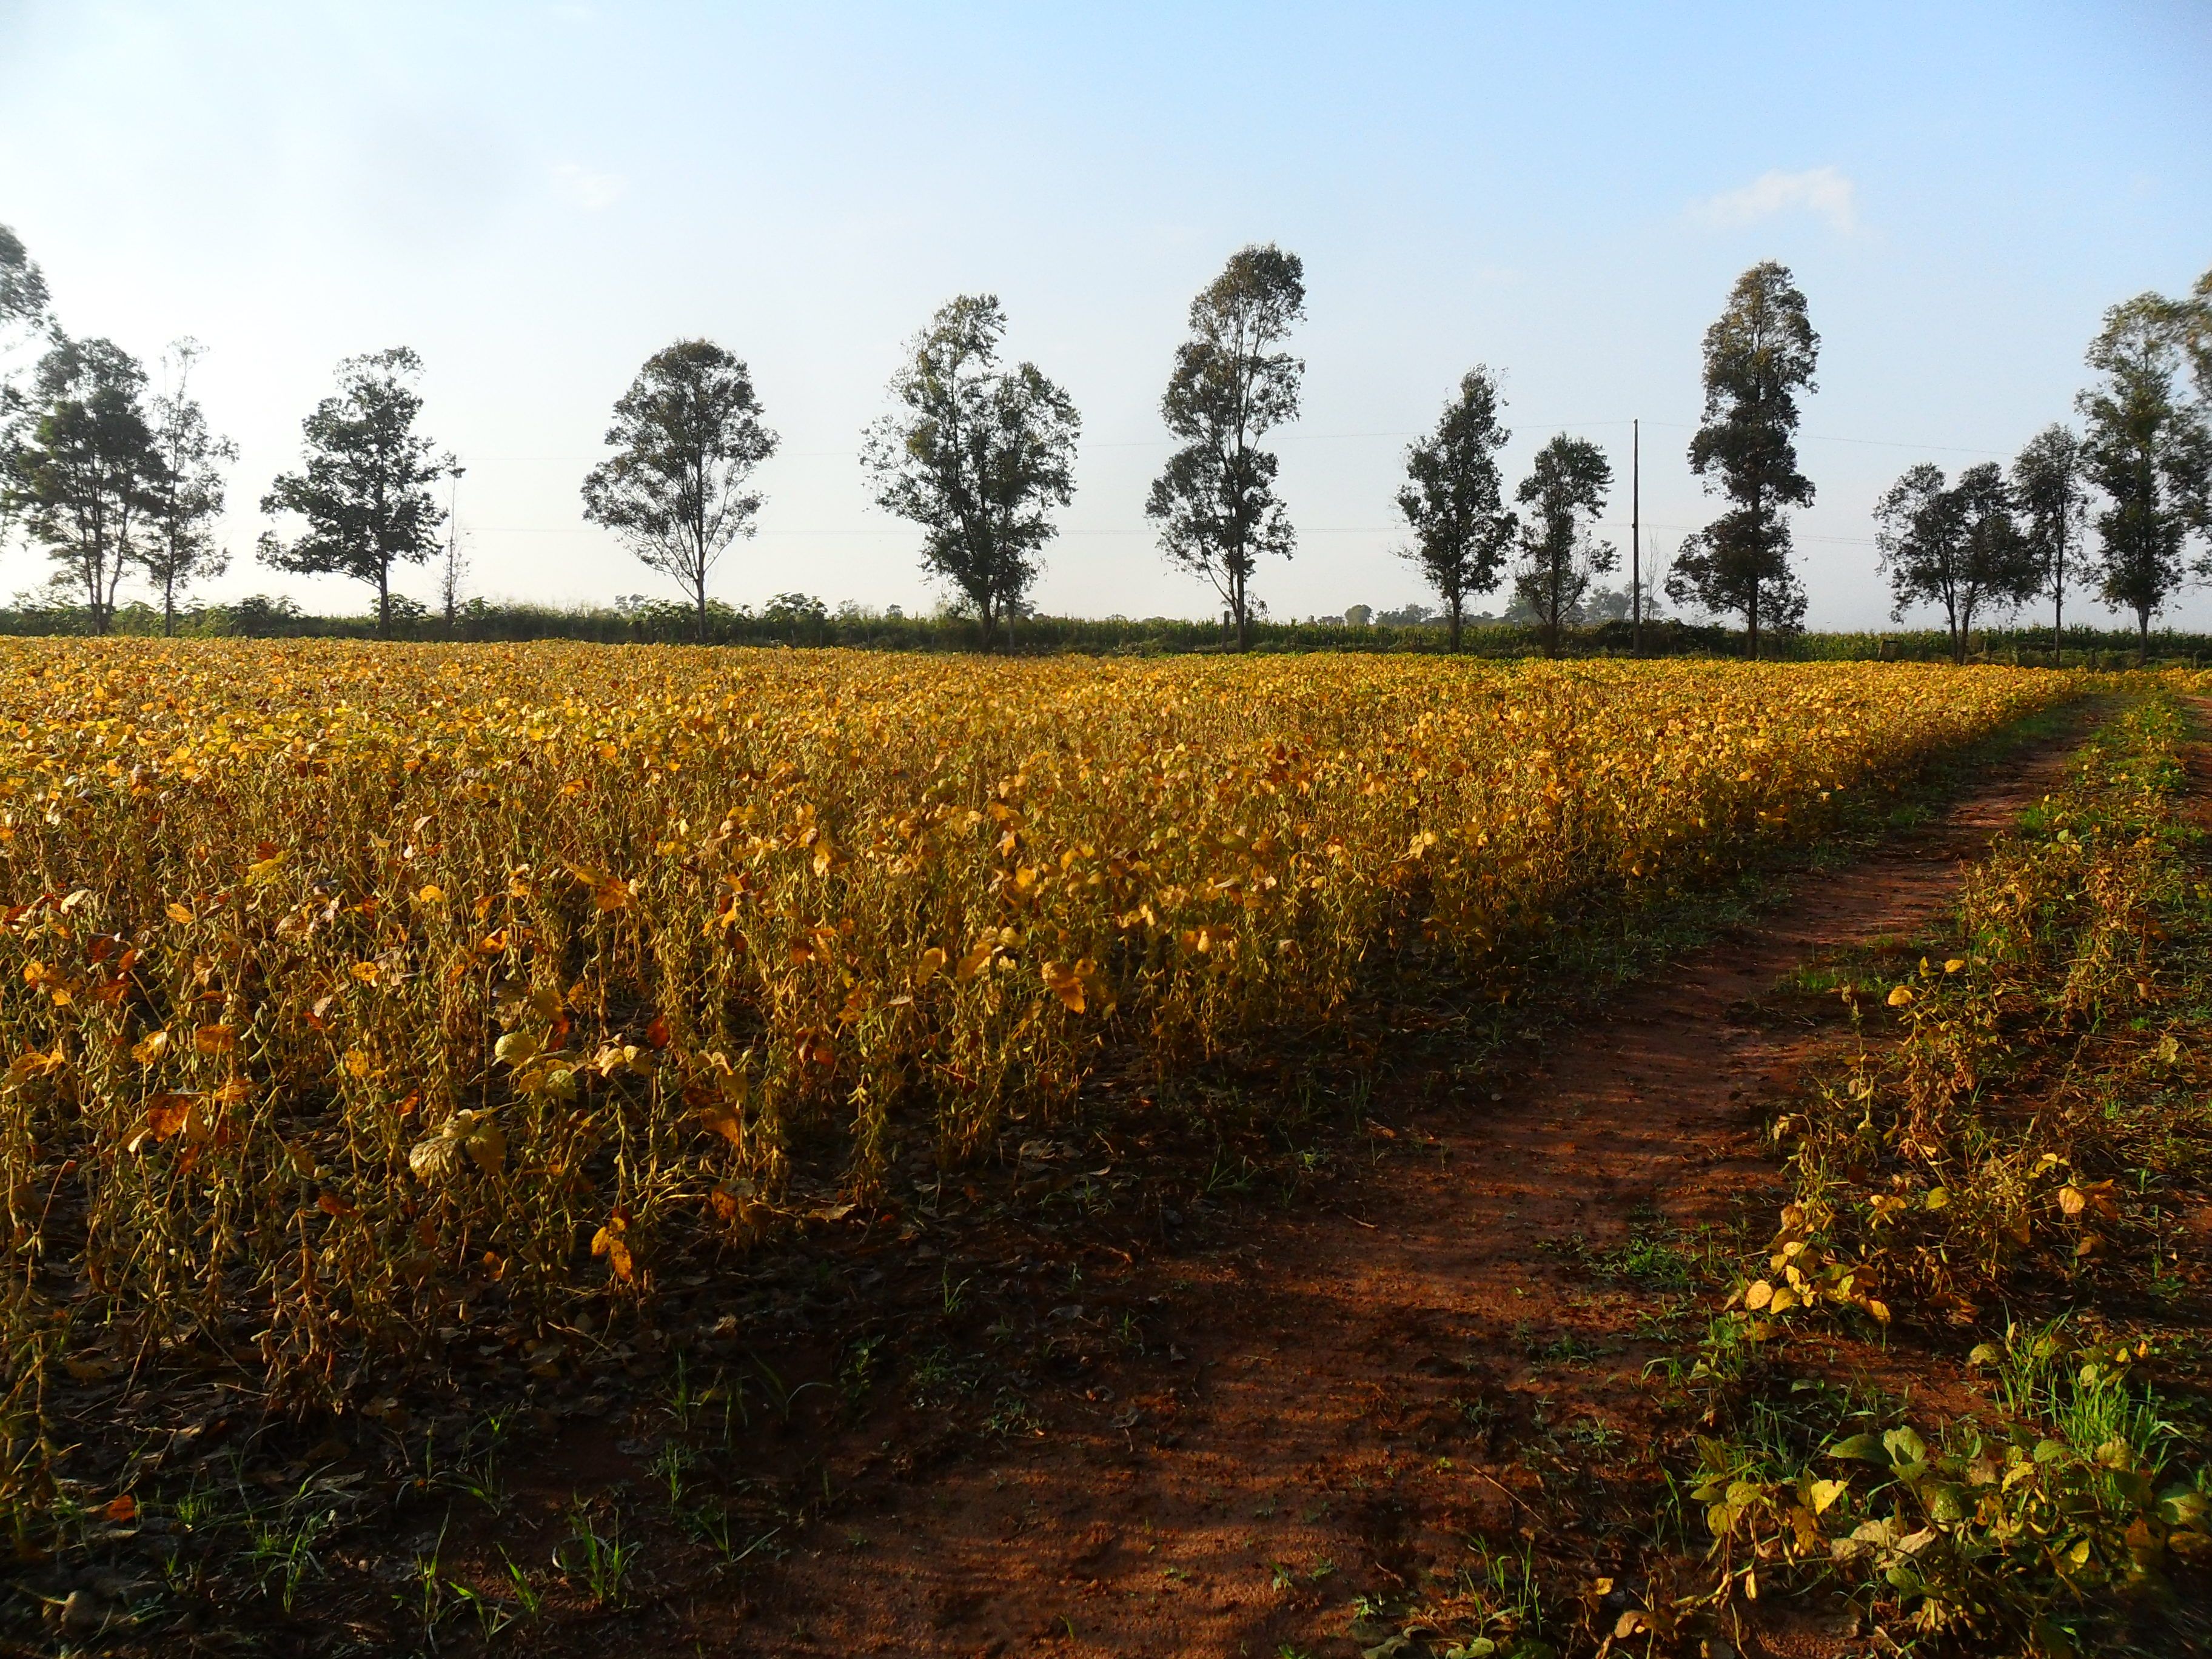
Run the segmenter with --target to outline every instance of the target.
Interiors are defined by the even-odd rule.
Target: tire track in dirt
[[[1573,1254],[1619,1248],[1632,1226],[1694,1228],[1776,1189],[1778,1172],[1760,1153],[1761,1105],[1834,1041],[1833,1032],[1752,1023],[1745,1006],[1797,966],[1838,949],[1913,933],[1955,892],[1964,865],[2062,778],[2079,726],[2013,757],[1929,824],[1847,868],[1812,877],[1755,924],[1626,988],[1597,1016],[1530,1049],[1489,1111],[1419,1104],[1371,1169],[1326,1188],[1313,1208],[1255,1224],[1213,1258],[1137,1263],[1116,1289],[1159,1294],[1176,1345],[1165,1365],[1132,1361],[1057,1415],[1047,1436],[952,1462],[921,1482],[857,1489],[805,1547],[755,1579],[732,1622],[697,1606],[692,1632],[741,1652],[1239,1656],[1340,1652],[1351,1597],[1422,1589],[1421,1575],[1480,1569],[1470,1535],[1510,1549],[1542,1500],[1549,1527],[1582,1516],[1601,1549],[1610,1508],[1604,1480],[1655,1482],[1645,1362],[1690,1340],[1687,1324],[1641,1326],[1652,1298],[1595,1285]]]

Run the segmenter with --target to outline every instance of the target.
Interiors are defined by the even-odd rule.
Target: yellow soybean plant
[[[276,1382],[309,1395],[337,1389],[346,1354],[416,1343],[454,1307],[641,1289],[670,1234],[745,1239],[785,1204],[794,1135],[843,1136],[856,1190],[866,1188],[888,1127],[922,1123],[950,1158],[982,1147],[1012,1102],[1034,1122],[1066,1098],[1108,1043],[1139,1046],[1169,1066],[1286,1024],[1325,1023],[1382,957],[1503,982],[1516,951],[1567,905],[1624,904],[1816,826],[1833,798],[2068,694],[2067,677],[2002,668],[1592,662],[1511,665],[1382,656],[1009,661],[834,652],[113,641],[0,646],[0,1158],[12,1229],[10,1377],[21,1383],[96,1312],[118,1341],[238,1328]]]

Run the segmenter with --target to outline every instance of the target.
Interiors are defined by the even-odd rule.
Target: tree
[[[1231,257],[1222,273],[1193,301],[1188,318],[1192,337],[1180,346],[1161,408],[1166,425],[1182,443],[1152,487],[1145,511],[1160,527],[1161,547],[1168,560],[1209,580],[1227,607],[1239,650],[1249,645],[1252,608],[1248,597],[1250,580],[1262,555],[1291,556],[1296,538],[1275,489],[1279,459],[1256,445],[1268,430],[1297,416],[1304,364],[1279,347],[1305,313],[1302,261],[1271,244],[1248,246]]]
[[[11,385],[7,359],[27,339],[36,337],[50,326],[48,289],[42,272],[12,228],[0,224],[0,416],[9,413]]]
[[[455,499],[449,494],[446,542],[439,574],[439,596],[443,621],[449,638],[457,626],[461,611],[466,582],[472,563],[466,548],[466,535],[459,519]]]
[[[1770,260],[1752,267],[1737,280],[1723,313],[1704,337],[1704,419],[1688,449],[1691,469],[1733,504],[1728,512],[1683,542],[1666,587],[1671,599],[1746,617],[1750,656],[1757,659],[1762,616],[1771,627],[1794,628],[1802,618],[1805,596],[1790,567],[1791,539],[1785,509],[1810,504],[1815,489],[1798,470],[1794,436],[1799,419],[1797,393],[1812,391],[1820,343],[1809,323],[1804,298],[1786,267]]]
[[[1051,512],[1071,501],[1079,417],[1068,395],[1028,362],[1001,369],[997,350],[1006,321],[995,295],[960,295],[941,307],[913,341],[889,388],[900,410],[874,422],[865,436],[861,463],[876,482],[878,504],[922,527],[924,566],[957,588],[981,620],[985,649],[992,648],[1000,620],[1012,621],[1038,573],[1037,554],[1055,532]]]
[[[31,398],[5,456],[4,502],[9,514],[20,515],[32,540],[44,544],[58,568],[55,583],[82,597],[93,633],[106,634],[112,623],[118,586],[126,568],[137,559],[161,467],[142,401],[146,374],[136,359],[108,339],[62,340],[42,357],[33,378]]]
[[[238,448],[230,440],[211,433],[200,406],[189,393],[189,372],[204,349],[188,337],[172,344],[167,356],[173,384],[153,400],[151,428],[159,470],[153,482],[147,513],[146,535],[135,551],[137,560],[161,596],[165,635],[173,635],[178,597],[198,580],[221,574],[228,567],[228,555],[216,545],[210,527],[223,509],[226,490],[223,468],[237,460]]]
[[[410,348],[400,347],[344,360],[337,366],[339,393],[323,400],[303,422],[307,464],[301,473],[279,475],[260,503],[264,514],[295,514],[306,521],[306,533],[288,544],[270,532],[261,538],[258,556],[274,568],[301,574],[344,575],[375,587],[378,636],[388,637],[392,613],[391,577],[395,562],[422,563],[439,548],[444,514],[434,500],[434,484],[463,473],[452,454],[439,455],[432,441],[414,430],[422,400],[410,384],[422,371],[421,359]]]
[[[1613,570],[1618,559],[1612,544],[1594,541],[1588,524],[1602,512],[1613,475],[1608,460],[1596,444],[1560,433],[1536,455],[1530,472],[1516,490],[1516,499],[1530,510],[1521,527],[1522,567],[1516,579],[1516,597],[1532,611],[1544,629],[1546,656],[1557,656],[1561,623],[1571,620],[1594,574]]]
[[[1999,465],[1990,461],[1966,469],[1955,485],[1948,484],[1942,469],[1926,462],[1912,467],[1886,493],[1875,507],[1880,566],[1890,579],[1896,618],[1917,603],[1942,605],[1954,659],[1964,663],[1975,615],[1990,605],[2022,603],[2040,589],[2044,567],[2033,540],[2021,532],[2013,515],[2013,496]]]
[[[2177,321],[2190,362],[2200,404],[2212,404],[2212,270],[2209,270],[2197,280],[2189,299],[2176,304]]]
[[[2014,462],[2012,487],[2027,540],[2041,574],[2039,590],[2053,600],[2053,649],[2059,649],[2064,600],[2070,575],[2069,558],[2081,547],[2088,502],[2085,460],[2080,439],[2068,428],[2055,422],[2027,442]]]
[[[1469,595],[1494,590],[1518,520],[1504,505],[1498,455],[1510,436],[1498,419],[1503,401],[1487,367],[1477,366],[1462,376],[1457,398],[1447,404],[1434,432],[1409,446],[1407,459],[1407,483],[1398,491],[1397,504],[1413,532],[1416,543],[1406,556],[1418,564],[1445,605],[1451,650],[1460,649],[1465,605]]]
[[[680,582],[695,609],[699,642],[708,640],[708,579],[716,563],[737,539],[753,535],[762,497],[745,487],[756,468],[774,453],[779,439],[760,422],[761,407],[746,364],[710,340],[682,338],[648,358],[614,409],[614,422],[604,441],[618,452],[593,468],[582,484],[585,518],[615,531],[640,562]]]
[[[2101,596],[2116,608],[2133,611],[2139,624],[2139,654],[2147,659],[2149,623],[2187,580],[2186,544],[2192,531],[2208,530],[2207,497],[2212,483],[2212,426],[2202,404],[2189,403],[2178,394],[2185,356],[2186,318],[2173,302],[2148,293],[2111,309],[2086,358],[2100,379],[2075,399],[2088,428],[2082,445],[2088,475],[2107,501],[2096,520],[2100,543],[2098,572]]]

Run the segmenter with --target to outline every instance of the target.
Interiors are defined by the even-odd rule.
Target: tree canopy
[[[1079,416],[1069,396],[1029,362],[1001,368],[997,349],[1007,325],[996,295],[960,295],[940,308],[912,342],[889,390],[899,410],[881,418],[866,434],[861,460],[877,484],[878,504],[922,528],[924,566],[955,587],[981,623],[984,648],[995,644],[1000,622],[1016,612],[1038,574],[1038,554],[1056,532],[1052,512],[1071,501]]]
[[[1411,444],[1407,453],[1407,483],[1397,493],[1396,502],[1414,536],[1408,554],[1444,604],[1451,650],[1460,649],[1466,601],[1470,595],[1494,590],[1517,525],[1516,515],[1504,507],[1498,455],[1511,435],[1499,419],[1503,399],[1489,368],[1479,365],[1462,376],[1456,398],[1448,403],[1433,432]]]
[[[187,337],[173,344],[166,356],[169,383],[152,401],[151,426],[153,446],[160,465],[147,507],[147,532],[137,551],[137,561],[161,598],[165,634],[174,634],[178,599],[198,580],[221,574],[228,567],[228,555],[216,544],[212,526],[223,510],[227,489],[224,469],[238,459],[236,444],[210,430],[202,408],[190,392],[190,373],[204,349]]]
[[[306,522],[303,534],[287,544],[272,531],[261,538],[258,557],[274,568],[302,574],[337,574],[364,582],[376,590],[379,634],[388,635],[392,611],[391,574],[395,562],[422,563],[439,548],[445,514],[433,486],[463,471],[452,454],[439,454],[433,441],[414,430],[422,401],[412,386],[422,367],[412,349],[399,347],[343,360],[337,368],[338,393],[323,400],[303,422],[306,457],[302,471],[279,475],[260,502],[264,514],[295,514]]]
[[[648,358],[614,408],[614,421],[604,441],[617,452],[592,470],[582,484],[585,518],[612,529],[638,561],[679,582],[694,608],[701,641],[707,639],[708,580],[715,565],[735,540],[753,535],[762,497],[748,487],[753,471],[775,452],[778,438],[760,420],[762,410],[747,365],[712,340],[680,339]]]
[[[1279,348],[1304,313],[1303,265],[1298,257],[1268,244],[1248,246],[1232,256],[1220,275],[1195,297],[1189,310],[1190,338],[1179,347],[1161,408],[1165,424],[1181,444],[1151,489],[1145,511],[1159,527],[1161,549],[1170,562],[1208,580],[1229,611],[1240,650],[1249,641],[1250,580],[1263,555],[1291,556],[1296,535],[1275,489],[1279,458],[1257,446],[1261,436],[1297,415],[1304,363]]]
[[[1790,562],[1793,545],[1785,509],[1811,504],[1815,489],[1799,470],[1794,437],[1800,416],[1798,393],[1814,390],[1820,340],[1809,324],[1806,301],[1787,268],[1770,260],[1752,267],[1737,280],[1721,317],[1707,330],[1703,349],[1704,414],[1688,449],[1691,469],[1732,504],[1726,513],[1684,540],[1666,586],[1669,598],[1716,612],[1741,614],[1746,619],[1750,654],[1757,657],[1761,622],[1779,631],[1802,622],[1806,598]]]
[[[1924,462],[1908,470],[1878,502],[1875,511],[1879,562],[1891,583],[1895,617],[1920,602],[1942,605],[1954,659],[1964,662],[1975,617],[1987,608],[2021,604],[2040,589],[2043,571],[2034,544],[2020,529],[2013,515],[2013,496],[1998,463],[1988,462],[1968,467],[1952,485],[1939,467]]]
[[[2148,293],[2110,309],[2086,357],[2099,379],[2075,400],[2087,428],[2082,448],[2087,473],[2106,503],[2095,520],[2100,544],[2097,571],[2101,598],[2116,608],[2134,612],[2145,653],[2151,619],[2166,606],[2191,574],[2186,548],[2191,536],[2208,531],[2208,495],[2212,495],[2212,425],[2203,403],[2186,398],[2181,382],[2188,361],[2191,318],[2186,307]]]
[[[0,492],[9,515],[20,517],[30,538],[43,544],[57,567],[56,586],[82,599],[94,633],[107,633],[113,616],[117,589],[125,569],[140,557],[162,468],[142,399],[147,375],[136,358],[110,340],[60,338],[39,362],[25,405],[12,424]]]
[[[1597,444],[1562,433],[1551,439],[1534,458],[1531,471],[1517,488],[1516,499],[1528,512],[1521,525],[1522,565],[1516,579],[1516,595],[1544,629],[1546,656],[1557,656],[1562,624],[1571,618],[1594,574],[1612,570],[1617,562],[1616,550],[1590,535],[1589,523],[1602,513],[1613,477],[1609,461]]]
[[[2054,647],[2063,629],[2064,603],[2070,584],[2079,578],[2075,565],[2082,548],[2088,500],[2085,460],[2080,438],[2068,427],[2054,422],[2030,440],[2013,463],[2012,489],[2026,538],[2039,574],[2039,590],[2052,599]]]

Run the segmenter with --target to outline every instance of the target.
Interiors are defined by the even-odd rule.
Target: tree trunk
[[[1455,654],[1462,647],[1462,617],[1463,601],[1455,597],[1449,605],[1449,650]]]
[[[1750,661],[1756,662],[1759,659],[1759,631],[1758,628],[1759,593],[1759,584],[1755,579],[1752,585],[1750,600],[1747,609],[1748,654]]]
[[[708,642],[708,607],[703,580],[696,590],[695,597],[698,643],[703,646]]]
[[[389,639],[389,604],[388,565],[380,565],[378,573],[378,610],[377,638]]]

